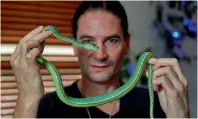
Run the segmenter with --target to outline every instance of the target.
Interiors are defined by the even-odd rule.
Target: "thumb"
[[[42,54],[44,50],[45,44],[45,40],[44,40],[39,47],[39,49],[41,53]]]
[[[148,79],[148,70],[146,70],[146,75]]]
[[[158,86],[154,85],[153,84],[153,89],[154,91],[158,91]],[[146,70],[146,77],[149,78],[148,75],[148,70]],[[152,81],[152,83],[153,83],[153,82]]]

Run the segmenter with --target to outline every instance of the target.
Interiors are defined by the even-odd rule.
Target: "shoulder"
[[[123,100],[128,103],[124,103],[127,105],[129,105],[129,104],[133,106],[129,106],[134,109],[139,110],[143,112],[143,110],[145,114],[149,114],[150,103],[149,90],[146,88],[136,87],[127,94],[125,96],[123,99]],[[158,96],[156,92],[154,92],[154,117],[165,118],[165,114],[161,107]]]
[[[56,91],[52,91],[54,92],[49,92],[45,94],[41,100],[41,103],[50,102],[56,102],[61,101],[59,99]],[[73,84],[68,86],[64,87],[64,91],[69,95],[71,96],[75,96],[76,92],[75,94],[76,88],[75,86],[77,85],[74,83]]]
[[[53,92],[46,93],[40,101],[38,108],[37,118],[38,116],[38,118],[45,117],[45,118],[48,117],[52,117],[56,118],[56,112],[60,109],[64,108],[65,110],[69,109],[69,106],[68,106],[64,104],[63,103],[59,98],[56,92],[57,91],[53,91]],[[76,97],[77,95],[78,94],[74,92],[78,90],[74,89],[76,88],[76,84],[74,82],[72,85],[65,87],[64,86],[64,90],[69,96]]]

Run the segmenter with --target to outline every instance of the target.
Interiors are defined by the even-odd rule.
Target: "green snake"
[[[141,77],[144,72],[144,70],[147,66],[148,70],[148,84],[150,103],[150,117],[153,118],[154,102],[154,94],[151,81],[152,75],[152,65],[148,64],[148,60],[153,57],[152,53],[148,52],[144,52],[140,57],[138,60],[136,69],[135,69],[134,73],[125,84],[118,88],[108,93],[93,97],[83,98],[75,98],[70,96],[65,93],[68,93],[64,91],[64,87],[63,85],[61,76],[57,68],[51,63],[42,57],[37,57],[37,62],[48,70],[51,74],[53,78],[53,81],[55,86],[56,92],[60,100],[64,103],[70,106],[77,107],[88,107],[102,105],[116,100],[120,98],[132,90],[138,83],[141,78]],[[44,26],[43,32],[49,30],[51,30],[56,38],[65,42],[68,42],[73,44],[74,45],[87,50],[96,50],[100,47],[94,44],[88,44],[82,43],[76,40],[62,36],[60,32],[54,27],[50,25],[49,25],[45,27]]]

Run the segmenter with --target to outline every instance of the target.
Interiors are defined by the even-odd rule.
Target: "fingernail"
[[[44,27],[42,26],[37,27],[40,29]]]
[[[48,34],[52,34],[53,32],[49,30],[47,32]]]

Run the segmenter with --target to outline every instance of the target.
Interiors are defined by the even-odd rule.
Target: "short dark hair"
[[[89,11],[100,10],[106,11],[112,13],[118,17],[121,21],[121,25],[123,32],[124,38],[125,38],[129,35],[128,30],[128,22],[126,13],[124,8],[119,1],[83,1],[77,9],[74,15],[72,22],[73,31],[72,32],[74,38],[76,39],[77,35],[77,32],[76,34],[78,27],[78,20],[82,14],[83,14]]]

